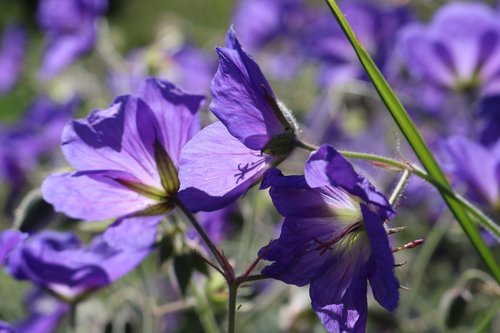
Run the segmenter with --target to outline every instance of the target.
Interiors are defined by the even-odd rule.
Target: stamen
[[[330,240],[325,242],[315,238],[314,237],[314,241],[320,245],[312,250],[321,250],[320,255],[322,255],[328,250],[332,250],[334,245],[336,244],[346,236],[351,233],[355,232],[361,229],[361,224],[362,223],[359,222],[352,224],[345,228],[333,238]]]
[[[390,235],[398,233],[403,230],[407,228],[406,226],[402,226],[404,227],[399,227],[391,228],[387,229],[387,234]]]
[[[414,248],[423,244],[424,243],[424,239],[419,239],[408,243],[402,246],[397,247],[393,249],[392,250],[393,253],[401,251],[401,250],[410,249]]]

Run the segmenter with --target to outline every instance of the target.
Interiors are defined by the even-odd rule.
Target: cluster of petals
[[[265,260],[274,261],[261,272],[265,275],[298,286],[311,285],[309,290],[313,308],[323,324],[329,332],[365,332],[367,317],[367,280],[369,280],[375,299],[388,310],[394,310],[398,304],[399,294],[399,285],[394,272],[394,261],[384,223],[395,214],[385,196],[353,169],[352,165],[331,146],[324,145],[311,154],[306,163],[304,176],[283,176],[279,170],[271,169],[264,177],[262,188],[270,187],[270,194],[274,204],[280,214],[285,217],[282,227],[280,237],[261,249],[260,254]]]
[[[226,47],[220,47],[216,49],[219,59],[219,68],[212,82],[212,101],[209,108],[219,120],[206,127],[194,136],[186,145],[182,151],[180,160],[179,175],[181,190],[180,196],[185,199],[187,207],[194,211],[209,211],[219,209],[229,204],[247,191],[263,174],[269,167],[285,158],[293,148],[295,140],[295,126],[292,119],[285,117],[286,111],[274,94],[269,84],[256,63],[244,50],[231,28],[227,35]]]

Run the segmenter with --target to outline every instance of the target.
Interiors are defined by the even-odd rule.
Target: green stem
[[[337,22],[341,28],[351,44],[367,74],[370,78],[377,92],[386,106],[391,115],[429,175],[451,191],[450,184],[423,138],[404,107],[380,71],[371,57],[358,40],[349,24],[335,0],[325,0]],[[460,203],[446,191],[438,188],[440,194],[480,256],[483,261],[497,281],[500,282],[500,266],[490,250],[482,239],[478,229],[472,222]]]
[[[228,310],[228,333],[233,333],[235,332],[236,312],[236,301],[238,288],[238,284],[236,283],[232,283],[228,285],[229,289]]]
[[[405,169],[401,177],[391,195],[389,199],[389,203],[394,206],[397,202],[399,197],[404,189],[411,175],[411,171],[409,169]]]
[[[203,327],[204,332],[211,333],[218,333],[221,331],[216,321],[215,316],[209,303],[208,303],[206,295],[201,292],[196,284],[192,282],[190,284],[190,289],[193,295],[196,300],[195,305],[195,309],[199,316],[200,321]]]
[[[182,210],[184,214],[189,220],[198,233],[214,256],[219,264],[221,269],[226,273],[227,273],[225,269],[226,267],[220,253],[204,229],[199,223],[195,216],[192,213],[180,200],[176,200],[176,205]]]
[[[386,157],[373,154],[340,150],[338,151],[346,158],[375,162],[374,165],[379,166],[384,166],[384,169],[390,169],[386,167],[388,166],[392,167],[398,171],[410,170],[412,174],[413,174],[424,180],[449,196],[453,200],[460,204],[475,218],[478,223],[491,232],[496,239],[500,240],[500,226],[498,225],[491,219],[473,204],[463,197],[449,189],[449,188],[425,172],[417,165],[406,162],[402,162]],[[317,150],[319,148],[309,144],[299,141],[298,140],[297,146],[305,149],[311,151]]]
[[[78,304],[77,302],[73,302],[71,303],[70,303],[69,322],[70,330],[68,330],[72,333],[76,333],[77,331],[77,308]]]

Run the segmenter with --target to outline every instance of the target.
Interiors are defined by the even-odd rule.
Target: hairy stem
[[[412,174],[413,174],[424,180],[446,194],[461,205],[485,228],[489,230],[496,239],[500,240],[500,227],[473,204],[463,197],[456,193],[421,169],[420,167],[414,164],[406,162],[402,162],[386,157],[378,155],[366,153],[338,150],[344,157],[352,159],[364,160],[372,162],[374,166],[382,167],[390,170],[392,168],[397,171],[410,170]],[[311,151],[317,150],[319,148],[309,144],[298,141],[297,146],[305,149]]]
[[[222,258],[221,253],[217,249],[215,245],[210,238],[204,229],[193,214],[181,201],[177,199],[175,204],[182,210],[184,214],[189,220],[199,235],[203,240],[216,259],[222,269],[223,272],[226,273],[226,263],[227,261]]]

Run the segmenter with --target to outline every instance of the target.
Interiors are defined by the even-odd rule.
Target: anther
[[[402,246],[397,247],[393,249],[392,250],[393,253],[401,251],[401,250],[410,249],[414,248],[423,244],[424,243],[424,239],[419,239],[408,243]]]
[[[402,226],[404,227],[399,227],[391,228],[387,229],[388,236],[389,235],[390,235],[398,233],[403,230],[407,228],[406,226]]]

